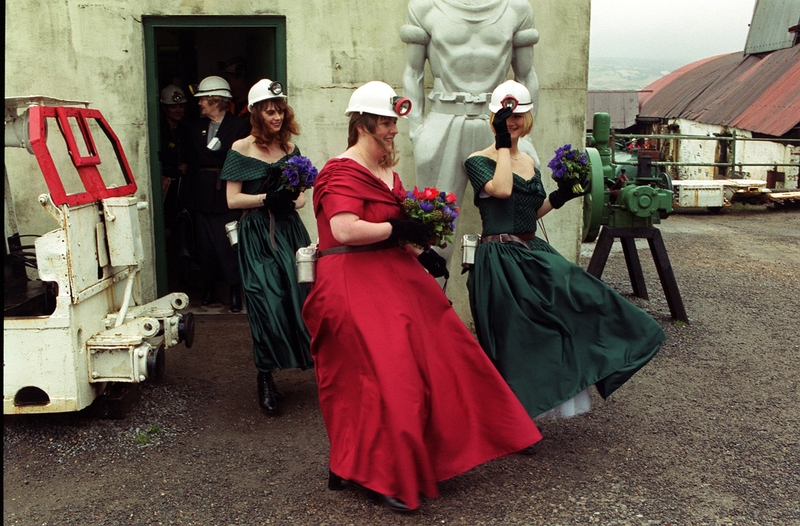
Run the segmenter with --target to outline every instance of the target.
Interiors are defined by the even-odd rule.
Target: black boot
[[[201,306],[207,306],[213,303],[217,303],[216,294],[216,289],[215,284],[207,284],[204,289],[201,301]]]
[[[343,487],[344,480],[340,477],[331,471],[329,471],[328,489],[334,491],[342,491]]]
[[[271,415],[275,415],[278,411],[277,398],[275,391],[275,386],[271,372],[265,373],[259,371],[257,379],[258,389],[258,396],[259,404],[265,412]]]
[[[240,285],[232,285],[230,292],[230,311],[235,313],[242,311],[242,302],[240,290]]]

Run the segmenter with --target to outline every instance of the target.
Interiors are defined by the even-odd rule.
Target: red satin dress
[[[412,510],[419,506],[419,494],[438,497],[437,482],[454,477],[484,462],[526,448],[542,438],[532,420],[450,304],[435,279],[427,273],[413,255],[399,248],[328,255],[317,260],[316,280],[304,306],[303,317],[311,335],[311,348],[318,384],[320,404],[330,443],[330,468],[335,474],[382,494],[401,499]],[[371,223],[404,218],[401,203],[406,193],[396,172],[392,190],[352,159],[336,158],[329,161],[316,179],[313,201],[321,249],[339,245],[331,233],[329,219],[339,212],[350,212]]]

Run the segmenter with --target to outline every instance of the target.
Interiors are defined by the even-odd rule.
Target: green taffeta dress
[[[297,283],[295,254],[298,248],[309,246],[309,235],[297,212],[293,211],[286,215],[274,215],[271,223],[270,212],[260,207],[244,215],[240,222],[238,234],[238,247],[241,277],[247,313],[252,334],[255,363],[258,370],[265,373],[277,369],[297,368],[306,369],[314,366],[310,353],[310,337],[301,316],[301,311],[308,293],[308,287]],[[231,150],[228,154],[221,176],[223,180],[242,181],[242,192],[250,194],[266,193],[280,189],[282,165],[292,156],[301,154],[296,146],[293,151],[274,163],[268,163]]]
[[[484,242],[477,248],[474,267],[467,280],[471,309],[480,343],[530,415],[535,418],[582,393],[593,384],[604,399],[609,396],[655,355],[666,336],[659,324],[654,319],[577,265],[567,260],[543,239],[537,237],[527,242],[527,246],[514,242]],[[499,199],[482,192],[485,184],[493,178],[496,163],[487,157],[473,156],[465,164],[482,218],[482,235],[534,233],[536,229],[537,213],[546,197],[539,171],[528,181],[515,174],[512,193],[508,199]]]

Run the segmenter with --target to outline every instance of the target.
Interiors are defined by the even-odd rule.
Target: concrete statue
[[[409,0],[406,24],[401,27],[400,36],[406,47],[406,63],[403,75],[403,94],[412,100],[413,106],[408,118],[416,168],[418,186],[437,186],[440,190],[454,192],[462,205],[468,179],[463,164],[469,154],[485,147],[495,139],[488,124],[491,91],[509,78],[509,68],[513,69],[514,79],[528,88],[533,98],[535,118],[538,107],[538,80],[533,64],[534,46],[540,37],[534,26],[533,11],[529,0]],[[433,87],[429,96],[429,112],[424,114],[424,72],[427,59],[433,78]],[[539,161],[532,143],[527,139],[519,147],[533,157],[538,168]],[[453,248],[452,244],[441,253],[449,261]]]

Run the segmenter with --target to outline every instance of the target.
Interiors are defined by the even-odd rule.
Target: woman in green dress
[[[595,385],[600,395],[605,399],[652,358],[665,338],[663,330],[655,320],[578,266],[567,260],[544,240],[535,236],[537,219],[581,194],[573,193],[569,182],[547,196],[533,159],[518,149],[518,140],[530,132],[532,125],[530,92],[518,82],[507,81],[492,93],[490,122],[496,134],[495,144],[470,156],[465,164],[482,220],[482,236],[467,283],[471,309],[480,343],[533,419],[542,416],[565,417],[587,411],[589,407],[588,387]]]
[[[287,188],[281,177],[284,165],[291,157],[300,155],[300,150],[289,140],[300,131],[279,83],[263,78],[250,89],[248,100],[252,130],[249,136],[234,143],[226,159],[221,178],[226,181],[227,200],[229,208],[246,210],[239,224],[238,245],[241,277],[245,296],[245,302],[253,340],[253,351],[257,370],[258,402],[266,413],[273,415],[278,413],[278,401],[283,397],[275,388],[272,372],[276,369],[297,368],[306,369],[314,366],[309,350],[310,336],[302,320],[301,311],[308,292],[306,285],[297,285],[295,255],[297,249],[310,245],[309,235],[296,210],[304,206],[306,199],[304,193]]]

